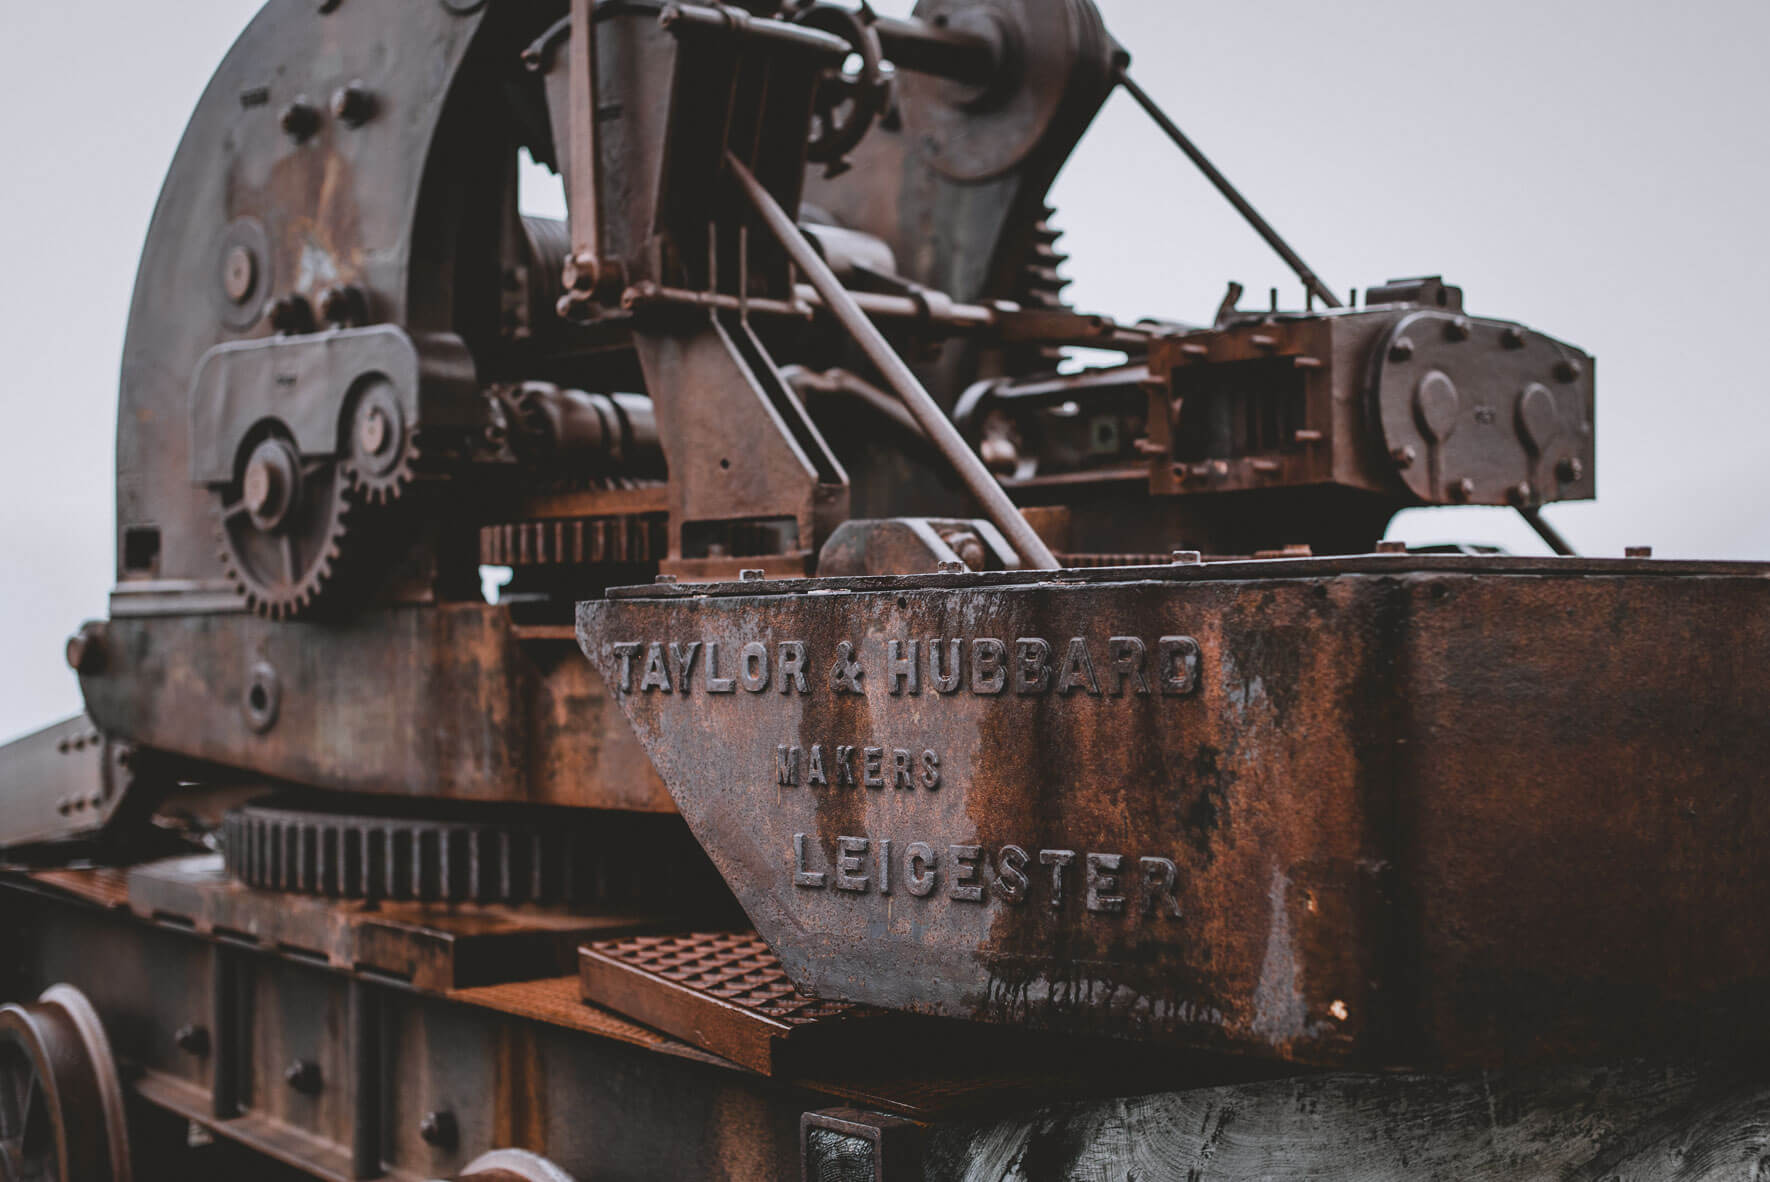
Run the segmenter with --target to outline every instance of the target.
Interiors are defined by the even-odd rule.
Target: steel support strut
[[[991,520],[1009,540],[1026,568],[1052,570],[1061,567],[1055,556],[1029,524],[948,417],[874,325],[792,220],[744,164],[728,151],[726,163],[762,219],[835,316],[905,404],[930,439],[954,467]]]

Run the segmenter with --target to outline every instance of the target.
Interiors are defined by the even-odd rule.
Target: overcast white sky
[[[1135,56],[1134,73],[1335,288],[1364,287],[1388,277],[1440,272],[1465,288],[1472,313],[1519,319],[1597,354],[1599,503],[1552,508],[1547,515],[1584,551],[1617,554],[1625,544],[1652,544],[1661,556],[1770,558],[1769,383],[1762,354],[1770,312],[1770,136],[1762,123],[1770,105],[1770,0],[1497,0],[1423,6],[1415,0],[1268,1],[1099,0],[1108,24]],[[81,620],[103,614],[111,580],[116,370],[137,257],[156,194],[186,119],[211,71],[258,5],[252,0],[180,0],[175,4],[11,0],[0,14],[0,142],[7,148],[0,197],[0,330],[8,429],[0,434],[0,539],[8,571],[0,586],[0,739],[79,709],[62,643]],[[1257,296],[1275,283],[1295,302],[1296,282],[1126,99],[1115,96],[1055,187],[1078,304],[1128,317],[1208,318],[1230,278]],[[1493,541],[1534,553],[1541,545],[1505,510],[1403,514],[1391,537]],[[909,0],[875,0],[882,12],[907,13]]]

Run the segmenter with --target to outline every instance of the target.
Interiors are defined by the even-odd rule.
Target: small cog
[[[392,385],[379,379],[363,388],[354,399],[344,442],[344,463],[351,484],[365,501],[385,505],[400,497],[412,481],[420,455],[416,429],[409,424]]]
[[[221,491],[217,531],[221,566],[252,612],[273,620],[292,619],[312,612],[333,588],[354,503],[352,487],[337,461],[328,458],[303,460],[290,440],[278,434],[262,438],[249,454],[240,479]]]

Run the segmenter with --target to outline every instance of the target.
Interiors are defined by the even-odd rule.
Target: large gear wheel
[[[303,460],[287,436],[269,432],[250,446],[239,480],[222,490],[218,528],[221,563],[252,611],[271,619],[293,618],[311,612],[333,586],[354,501],[353,490],[341,464],[331,458]]]
[[[102,1025],[90,1002],[78,989],[64,984],[51,987],[35,1002],[0,1006],[0,1178],[12,1182],[130,1182],[131,1172],[124,1104],[116,1064]]]
[[[420,455],[417,430],[408,421],[393,387],[384,380],[374,380],[355,392],[351,400],[348,421],[345,425],[345,470],[352,486],[366,502],[386,504],[400,497],[412,482]]]

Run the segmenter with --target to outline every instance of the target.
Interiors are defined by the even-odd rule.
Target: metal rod
[[[1340,300],[1233,185],[1127,73],[1121,71],[1118,77],[1119,83],[1182,152],[1190,159],[1273,250],[1285,261],[1307,288],[1332,309],[1343,306]]]
[[[568,167],[568,227],[572,250],[564,276],[567,287],[584,293],[594,290],[600,280],[600,224],[597,164],[596,92],[593,11],[595,0],[572,0],[568,91],[570,103],[569,125],[573,141]]]
[[[899,68],[979,87],[986,86],[994,80],[1001,65],[1001,47],[989,37],[953,27],[939,27],[915,18],[901,19],[880,17],[871,25],[879,40],[884,57]]]
[[[1518,506],[1517,511],[1546,544],[1559,556],[1577,556],[1576,552],[1560,533],[1542,517],[1539,507],[1529,506]]]
[[[736,156],[727,152],[727,165],[769,229],[871,362],[891,386],[930,439],[954,467],[993,523],[1000,529],[1028,569],[1059,570],[1060,564],[979,458],[964,441],[953,423],[850,295],[791,218]]]
[[[348,983],[347,1008],[353,1101],[351,1144],[352,1178],[371,1179],[383,1175],[380,1135],[382,1124],[381,1103],[384,1083],[381,1070],[379,1006],[378,997],[372,987],[358,978],[352,978]]]

